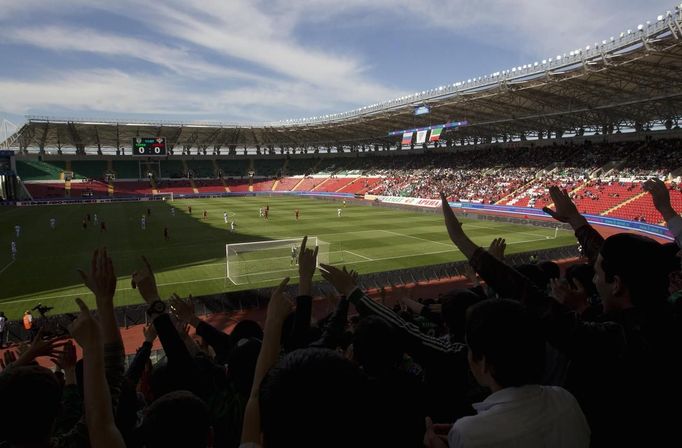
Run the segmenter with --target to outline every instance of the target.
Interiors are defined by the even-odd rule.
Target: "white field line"
[[[346,250],[342,252],[346,252],[358,257],[362,258],[367,261],[376,261],[373,259],[356,253],[348,250]]]
[[[415,257],[427,255],[433,255],[451,252],[457,252],[460,250],[452,246],[447,250],[437,251],[424,253],[387,257],[350,262],[346,264],[353,265],[363,263]],[[0,301],[0,303],[5,304],[17,303],[71,297],[82,296],[90,294],[88,291],[81,293],[67,294],[51,296],[38,297],[8,301]],[[161,283],[157,286],[166,286],[180,284],[196,283],[223,279],[227,278],[224,276],[176,282]],[[545,237],[534,239],[510,242],[507,245],[519,244],[529,242],[539,241],[548,239]],[[284,269],[286,270],[265,271],[252,275],[257,275],[289,271],[292,269]],[[127,287],[122,288],[117,288],[118,291],[130,290],[133,288]],[[436,243],[433,241],[422,239],[425,241]],[[446,243],[437,243],[448,246]],[[397,232],[384,231],[384,232],[395,233]],[[417,237],[412,238],[423,239]]]
[[[0,270],[0,274],[1,274],[15,262],[15,260],[13,260],[11,261]]]
[[[409,235],[396,232],[387,230],[380,229],[381,232],[387,233],[402,237],[410,238],[418,240],[435,244],[444,245],[442,246],[452,247],[452,243],[445,243],[426,239],[419,237]]]

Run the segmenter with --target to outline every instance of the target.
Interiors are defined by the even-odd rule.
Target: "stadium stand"
[[[71,161],[71,169],[74,174],[74,179],[102,179],[107,168],[107,162],[102,160],[98,161]]]
[[[47,180],[60,180],[65,167],[65,163],[60,161],[48,162],[37,160],[30,160],[17,160],[16,164],[17,168],[18,174],[24,181]]]

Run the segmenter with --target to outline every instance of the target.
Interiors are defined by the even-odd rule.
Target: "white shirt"
[[[12,252],[16,252],[16,246],[15,242],[12,242],[11,245],[11,250]]]
[[[583,413],[574,397],[563,388],[551,386],[525,385],[527,386],[506,388],[492,394],[482,402],[472,404],[478,415],[463,417],[455,422],[448,435],[449,447],[515,447],[524,448],[547,447],[558,448],[567,447],[590,447],[590,430]]]

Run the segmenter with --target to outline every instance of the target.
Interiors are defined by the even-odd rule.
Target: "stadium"
[[[102,413],[100,422],[82,414],[92,447],[114,439],[116,446],[174,446],[237,446],[241,443],[294,446],[329,437],[329,425],[309,410],[313,408],[337,419],[357,408],[359,415],[343,424],[362,429],[346,431],[328,446],[430,446],[468,446],[479,425],[500,425],[479,446],[510,446],[515,436],[525,446],[628,446],[633,442],[676,447],[662,400],[679,392],[680,262],[682,191],[682,4],[652,20],[602,41],[546,58],[346,111],[254,123],[29,114],[19,127],[5,120],[0,137],[0,344],[7,393],[13,371],[34,363],[62,372],[76,367],[76,347],[93,373],[98,342],[107,356],[126,363],[128,384],[110,382],[104,396],[93,381],[112,381],[109,363],[93,374],[80,400],[87,411]],[[530,408],[495,417],[477,406],[499,393],[538,387],[556,402],[531,409],[547,421],[523,420]],[[205,417],[181,436],[173,427],[172,406],[184,406]],[[311,439],[286,433],[295,422],[282,403],[299,400]],[[17,417],[0,418],[0,441],[20,445],[22,438]],[[150,358],[172,372],[159,387],[174,397],[166,403],[153,383]],[[141,425],[122,420],[144,410],[157,417]],[[360,392],[359,371],[373,382],[372,392]],[[337,390],[319,382],[319,374],[329,374],[329,381],[347,384]],[[652,373],[644,367],[662,358],[667,366]],[[122,405],[126,391],[136,395],[141,403]],[[547,342],[547,367],[535,368]],[[68,438],[61,428],[40,440]],[[513,434],[506,425],[519,422],[525,430]],[[206,441],[208,419],[217,440]],[[100,341],[82,328],[99,327]],[[251,408],[261,386],[260,410]],[[361,422],[378,415],[375,429]],[[611,379],[588,380],[593,371]],[[97,309],[98,323],[83,308]],[[229,410],[214,397],[229,397]],[[620,395],[633,390],[629,403]]]

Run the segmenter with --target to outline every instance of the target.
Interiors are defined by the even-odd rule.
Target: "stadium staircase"
[[[276,191],[278,186],[281,180],[277,179],[273,182],[272,188],[271,186],[271,191]]]
[[[646,191],[641,193],[629,198],[624,201],[605,211],[601,213],[600,214],[600,215],[605,216],[609,215],[613,212],[614,212],[631,203],[647,195]]]
[[[519,188],[513,191],[495,203],[495,205],[514,205],[521,196],[525,196],[531,187],[538,179],[533,179]]]
[[[581,184],[569,192],[569,194],[571,197],[575,194],[589,185],[589,181]],[[542,206],[544,207],[553,208],[554,206],[554,202],[550,202],[545,205]]]
[[[71,195],[71,181],[69,180],[65,180],[64,185],[65,195],[66,197],[70,197]]]
[[[322,186],[328,182],[331,178],[329,177],[327,177],[320,183],[313,187],[310,191],[322,191],[321,188]]]
[[[154,195],[158,194],[158,187],[156,182],[154,178],[152,176],[149,180],[151,186],[152,192]]]
[[[299,186],[306,180],[306,177],[302,177],[292,188],[291,191],[296,191]]]
[[[345,190],[349,188],[351,188],[351,186],[363,178],[359,177],[351,180],[351,181],[335,191],[336,192],[345,192],[342,190]]]

